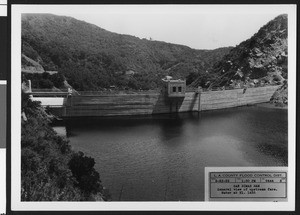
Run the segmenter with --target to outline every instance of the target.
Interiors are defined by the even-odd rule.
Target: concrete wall
[[[127,115],[131,115],[152,114],[153,108],[159,97],[159,94],[125,94],[123,95],[111,95],[107,96],[105,95],[81,96],[77,96],[69,97],[68,99],[66,113],[67,113],[67,117],[72,116],[108,116]]]
[[[68,98],[65,117],[88,116],[109,116],[132,115],[144,115],[164,113],[181,112],[204,110],[209,110],[226,108],[258,103],[268,102],[273,94],[279,86],[267,86],[269,87],[249,88],[245,91],[242,89],[202,92],[200,95],[200,107],[199,104],[199,94],[192,92],[187,92],[184,98],[168,99],[162,94],[157,93],[143,94],[104,95],[82,96],[74,96]]]
[[[227,108],[232,107],[243,106],[243,105],[259,103],[268,102],[274,93],[279,87],[280,86],[266,86],[268,87],[248,88],[244,93],[243,91],[245,90],[241,89],[227,90],[221,91],[217,91],[203,92],[201,95],[201,103],[200,101],[201,110],[209,110]]]

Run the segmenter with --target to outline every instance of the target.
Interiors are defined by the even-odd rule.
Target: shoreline
[[[239,106],[233,107],[229,107],[218,109],[213,109],[198,111],[177,112],[167,113],[161,113],[147,114],[129,115],[125,115],[105,116],[87,116],[67,117],[63,117],[58,120],[55,120],[50,123],[54,125],[58,126],[62,125],[64,120],[68,120],[72,119],[73,120],[92,119],[112,119],[116,118],[121,119],[140,119],[158,117],[158,118],[162,116],[177,116],[181,114],[189,114],[196,115],[201,113],[218,111],[222,110],[239,108],[255,106],[260,107],[274,109],[288,109],[288,105],[282,106],[277,106],[273,103],[268,102],[264,102],[262,103],[250,104]]]
[[[256,105],[259,107],[261,107],[273,109],[283,109],[288,110],[288,105],[281,106],[277,106],[275,105],[277,104],[273,103],[267,102],[269,103],[261,103]]]

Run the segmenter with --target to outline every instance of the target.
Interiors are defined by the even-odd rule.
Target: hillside
[[[95,162],[93,158],[85,156],[82,152],[76,152],[72,150],[68,140],[58,135],[53,129],[50,124],[53,118],[45,109],[41,107],[39,102],[30,100],[29,95],[22,92],[21,150],[21,201],[106,201],[110,200],[110,196],[108,190],[103,187],[99,173],[94,169]]]
[[[166,75],[170,75],[176,78],[185,78],[190,75],[198,75],[203,74],[208,70],[219,60],[232,49],[231,47],[212,50],[196,50],[186,46],[157,41],[142,39],[132,36],[119,34],[110,32],[95,25],[69,17],[46,14],[26,14],[22,16],[22,70],[45,71],[57,71],[65,76],[67,80],[75,89],[82,90],[101,90],[113,85],[120,89],[128,88],[135,89],[155,89],[160,83],[161,78]]]
[[[230,51],[227,55],[224,56],[222,60],[214,65],[211,71],[211,77],[206,87],[222,87],[220,86],[242,87],[242,85],[246,85],[248,87],[259,86],[267,84],[282,84],[287,77],[287,64],[288,50],[287,43],[288,45],[287,36],[287,15],[280,15],[265,25],[254,35],[249,39],[241,43]],[[194,81],[193,85],[201,84],[203,78],[199,77]]]

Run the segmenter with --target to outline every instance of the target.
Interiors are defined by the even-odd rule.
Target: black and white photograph
[[[11,98],[12,154],[12,208],[18,210],[52,210],[54,205],[62,210],[247,210],[293,210],[295,201],[295,138],[296,70],[296,5],[11,5],[12,45]],[[264,208],[255,207],[256,202],[264,202]]]

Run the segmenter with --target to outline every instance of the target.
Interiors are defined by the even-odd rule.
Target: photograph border
[[[19,114],[15,114],[21,112],[21,74],[19,71],[21,67],[21,38],[20,34],[21,26],[20,17],[21,13],[28,13],[32,12],[36,9],[40,11],[47,7],[46,12],[50,8],[56,7],[53,5],[22,5],[12,4],[11,9],[11,98],[11,126],[11,210],[34,211],[71,211],[75,210],[80,211],[91,211],[95,210],[100,211],[144,211],[146,210],[153,211],[221,211],[225,210],[234,211],[246,210],[253,211],[293,211],[295,208],[295,190],[296,138],[295,128],[296,122],[296,94],[292,93],[296,91],[296,62],[296,9],[295,5],[278,5],[282,9],[286,7],[288,15],[288,50],[289,54],[288,63],[288,87],[289,91],[288,98],[288,146],[288,180],[289,192],[288,202],[194,202],[20,202],[20,194],[21,176],[20,171],[21,167],[20,158],[21,119]],[[264,5],[267,7],[272,7],[275,5]],[[71,5],[66,5],[66,7],[71,7]],[[57,6],[62,7],[62,5]]]

